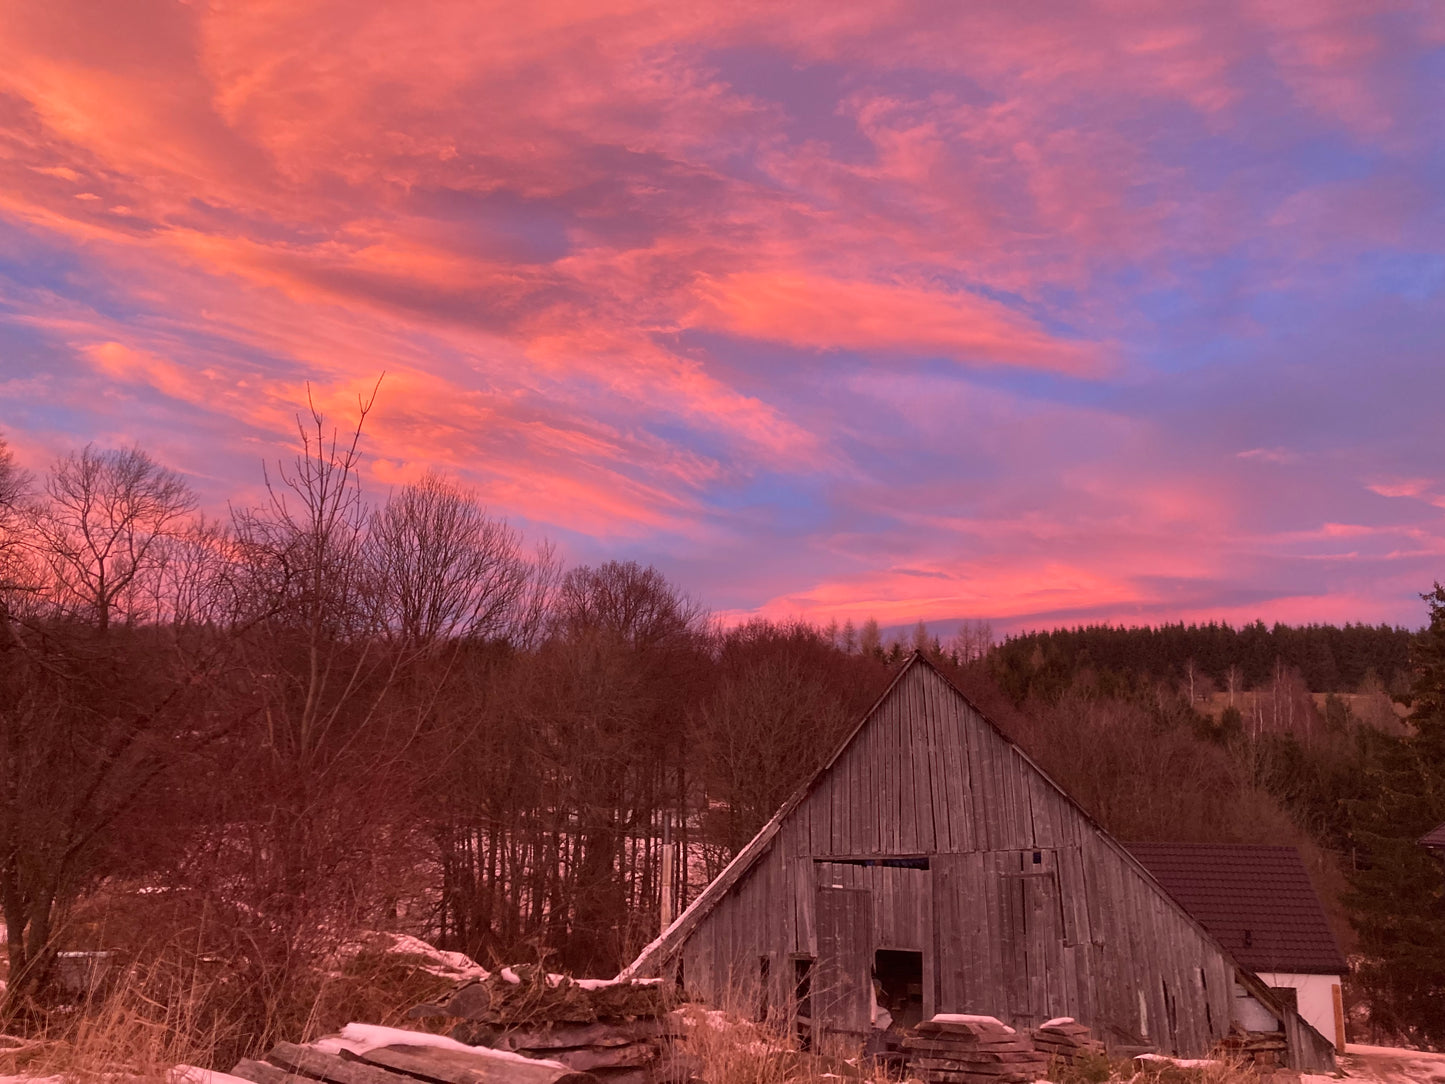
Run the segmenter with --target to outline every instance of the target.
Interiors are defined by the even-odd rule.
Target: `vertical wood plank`
[[[940,842],[939,849],[955,853],[972,849],[968,810],[964,801],[964,778],[957,745],[961,737],[958,732],[956,713],[946,690],[936,688],[936,683],[933,691],[936,713],[936,727],[935,734],[938,744],[938,771],[940,775],[942,801],[946,810],[948,833],[946,842]]]
[[[820,887],[818,891],[819,954],[815,972],[819,980],[813,994],[816,1021],[825,1029],[849,1035],[862,1036],[869,1030],[869,997],[872,950],[870,936],[872,905],[867,890]]]
[[[907,732],[910,748],[911,802],[915,824],[916,849],[920,853],[930,853],[936,850],[936,836],[933,812],[931,772],[928,759],[929,745],[927,733],[928,713],[924,696],[925,671],[915,668],[912,673],[914,679],[909,683],[908,698],[909,713]]]

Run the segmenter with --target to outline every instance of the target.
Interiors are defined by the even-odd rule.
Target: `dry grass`
[[[681,1009],[688,1026],[681,1050],[697,1060],[697,1076],[711,1084],[802,1084],[806,1082],[898,1084],[899,1077],[862,1055],[857,1044],[835,1043],[815,1052],[802,1052],[794,1041],[790,1024],[755,1024],[738,1015],[691,1004]],[[1102,1056],[1084,1058],[1074,1064],[1052,1063],[1046,1079],[1054,1084],[1264,1084],[1270,1078],[1256,1073],[1252,1067],[1224,1062],[1197,1067],[1183,1067],[1160,1063],[1138,1063],[1128,1060],[1110,1060]]]
[[[419,959],[367,949],[351,956],[332,969],[286,967],[270,974],[207,955],[181,952],[172,945],[167,952],[126,967],[109,994],[84,1005],[62,1005],[34,1014],[24,1027],[24,1034],[0,1042],[0,1073],[59,1078],[67,1084],[99,1084],[111,1081],[163,1081],[178,1063],[227,1070],[241,1058],[264,1051],[280,1039],[308,1041],[357,1020],[389,1025],[401,1024],[405,1011],[421,1001],[436,999],[452,987],[452,980],[428,973]]]
[[[686,1025],[685,1037],[680,1044],[681,1052],[697,1060],[697,1076],[709,1084],[779,1084],[817,1080],[886,1081],[890,1078],[869,1059],[862,1058],[857,1043],[824,1043],[821,1049],[810,1053],[800,1050],[786,1025],[750,1023],[733,1014],[690,1004],[681,1009]]]
[[[182,1064],[227,1070],[240,1058],[263,1052],[279,1039],[304,1043],[354,1020],[386,1025],[427,1026],[405,1020],[405,1012],[417,1003],[439,1000],[454,984],[454,979],[427,971],[432,959],[387,950],[384,940],[331,963],[257,968],[255,959],[226,959],[172,942],[127,967],[109,995],[84,1006],[60,1007],[34,1020],[22,1038],[0,1038],[0,1074],[58,1078],[62,1084],[140,1084],[169,1082],[173,1067]],[[730,1013],[687,1004],[681,1011],[688,1026],[679,1051],[695,1061],[696,1075],[709,1084],[800,1084],[817,1080],[838,1084],[886,1084],[890,1075],[853,1044],[824,1040],[814,1052],[798,1049],[793,1020],[777,1019],[755,1024],[747,1019],[761,1003],[755,989],[739,989]],[[1191,1068],[1108,1061],[1101,1057],[1070,1066],[1052,1065],[1049,1080],[1061,1084],[1258,1084],[1264,1080],[1248,1068],[1226,1065]]]

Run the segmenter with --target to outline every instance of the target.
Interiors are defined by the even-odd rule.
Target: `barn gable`
[[[658,975],[680,965],[688,987],[717,1002],[740,988],[760,985],[770,1005],[786,1005],[803,973],[817,992],[812,1014],[832,1030],[860,1035],[868,1029],[869,974],[879,950],[918,954],[922,960],[922,999],[925,1012],[978,1012],[1033,1026],[1052,1016],[1071,1015],[1120,1043],[1148,1043],[1183,1054],[1203,1053],[1229,1030],[1237,994],[1236,966],[1219,944],[1160,887],[1140,864],[919,654],[914,656],[827,764],[788,801],[727,868],[623,974]],[[1245,985],[1267,1003],[1270,996],[1246,973]]]

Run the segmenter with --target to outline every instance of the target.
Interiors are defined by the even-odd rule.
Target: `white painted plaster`
[[[1335,975],[1259,972],[1259,978],[1271,987],[1293,987],[1297,992],[1298,1009],[1301,1016],[1323,1036],[1333,1044],[1336,1040],[1336,1035],[1333,987],[1341,984],[1341,976]]]

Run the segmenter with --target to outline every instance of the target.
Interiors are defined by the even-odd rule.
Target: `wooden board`
[[[597,1078],[591,1074],[513,1056],[499,1057],[479,1048],[468,1052],[427,1046],[393,1045],[372,1050],[359,1056],[362,1061],[437,1084],[598,1084]]]
[[[872,907],[871,893],[867,889],[833,887],[820,885],[817,892],[818,958],[814,971],[812,999],[815,1019],[822,1028],[854,1035],[865,1035],[870,1027],[870,995],[872,951],[871,939]]]
[[[265,1056],[267,1061],[286,1070],[332,1084],[407,1084],[410,1078],[381,1068],[295,1044],[280,1043]],[[257,1081],[256,1084],[273,1084],[272,1081]]]

